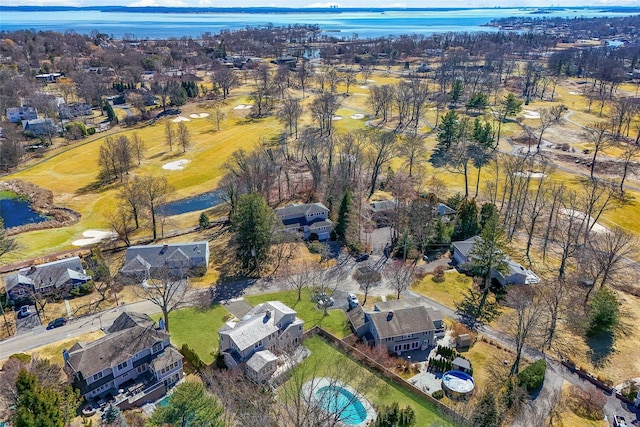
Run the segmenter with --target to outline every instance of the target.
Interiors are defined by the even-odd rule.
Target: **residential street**
[[[0,349],[0,361],[13,354],[26,351],[55,342],[74,338],[86,333],[108,328],[122,311],[130,311],[154,314],[161,312],[159,307],[148,301],[134,303],[112,308],[90,316],[71,320],[65,326],[46,331],[45,326],[38,326],[29,333],[24,333],[1,342]],[[532,417],[538,418],[548,413],[550,406],[549,396],[560,390],[564,379],[572,384],[583,385],[587,382],[568,370],[558,362],[551,360],[535,349],[525,348],[524,355],[533,360],[545,357],[547,361],[547,368],[544,386],[537,398],[530,402],[524,416],[512,424],[515,426],[530,427]],[[208,290],[200,290],[195,292],[205,292],[215,301],[221,302],[249,295],[276,291],[289,288],[287,281],[279,276],[271,279],[247,280],[222,284]],[[326,271],[325,278],[329,283],[329,287],[339,291],[342,295],[347,292],[361,293],[360,285],[351,276],[356,267],[365,263],[356,263],[350,256],[339,257],[337,266]],[[632,411],[613,395],[604,395],[608,396],[605,411],[610,420],[614,414],[623,415],[630,421],[636,421],[640,426],[640,415]],[[401,294],[405,297],[414,297],[420,299],[424,304],[437,309],[445,316],[454,319],[459,318],[453,309],[407,289]],[[509,336],[488,326],[482,326],[480,332],[485,336],[506,347],[514,348],[513,342]],[[395,294],[396,290],[383,277],[382,283],[370,289],[369,296],[383,296]],[[371,266],[382,267],[387,261],[383,255],[373,254],[367,262]],[[432,269],[435,265],[443,265],[442,259],[422,267],[426,270]],[[197,299],[205,297],[200,295]]]

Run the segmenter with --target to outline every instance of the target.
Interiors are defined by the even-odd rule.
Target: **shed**
[[[455,370],[459,370],[466,373],[470,371],[471,369],[471,365],[469,361],[460,357],[456,357],[452,362],[452,368]]]
[[[471,346],[472,342],[472,338],[470,334],[460,334],[456,339],[456,346],[459,348],[468,348]]]

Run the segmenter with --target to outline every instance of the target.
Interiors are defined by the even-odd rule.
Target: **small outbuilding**
[[[472,342],[472,338],[470,334],[460,334],[456,339],[456,345],[457,349],[467,349],[471,346]]]
[[[471,371],[471,365],[469,361],[460,357],[456,357],[452,362],[452,367],[454,370],[458,370],[463,372],[468,373]]]

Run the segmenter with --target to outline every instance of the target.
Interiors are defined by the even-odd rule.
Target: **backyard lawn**
[[[351,333],[344,311],[339,309],[333,310],[329,310],[327,316],[325,316],[323,310],[319,310],[311,300],[311,290],[308,288],[303,288],[301,295],[301,300],[297,302],[297,291],[292,290],[249,296],[245,298],[250,304],[255,305],[269,301],[277,300],[296,310],[300,318],[305,321],[305,330],[317,325],[330,332],[339,338],[343,338]]]
[[[214,359],[212,353],[213,349],[217,349],[218,341],[218,329],[223,325],[225,316],[230,314],[223,306],[216,305],[211,308],[204,310],[196,308],[185,308],[170,313],[169,318],[169,325],[172,344],[179,348],[185,343],[196,352],[202,361],[207,364],[212,363]],[[158,320],[162,315],[153,315],[153,319]]]
[[[297,369],[304,369],[310,366],[314,367],[308,370],[310,375],[315,371],[319,376],[332,371],[332,367],[339,366],[345,372],[349,372],[349,376],[360,380],[364,379],[363,383],[368,383],[367,389],[364,394],[375,406],[379,407],[398,402],[401,407],[408,405],[412,407],[416,416],[416,426],[426,426],[438,423],[438,425],[449,426],[453,424],[441,416],[436,408],[419,396],[373,373],[340,351],[318,336],[314,336],[304,341],[304,346],[310,350],[311,354]],[[369,383],[367,377],[371,377],[372,383]],[[287,383],[282,387],[287,387]]]

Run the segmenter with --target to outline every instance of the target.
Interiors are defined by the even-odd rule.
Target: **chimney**
[[[391,321],[392,320],[394,315],[394,311],[392,310],[391,309],[388,313],[387,317],[387,321]]]
[[[265,318],[267,319],[271,318],[271,312],[270,310],[266,310],[265,314]]]
[[[29,270],[29,273],[32,273],[36,272],[37,268],[35,265],[32,265]]]

